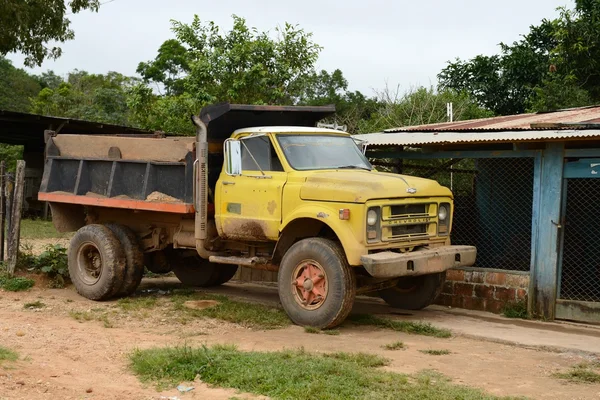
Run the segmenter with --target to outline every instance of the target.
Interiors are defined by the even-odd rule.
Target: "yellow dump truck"
[[[50,203],[55,226],[60,232],[76,231],[68,250],[70,276],[79,294],[96,301],[132,294],[140,283],[145,266],[156,273],[173,271],[183,284],[202,288],[222,284],[233,278],[238,266],[277,271],[280,301],[290,318],[297,324],[329,329],[341,323],[349,313],[357,294],[375,292],[393,307],[418,310],[432,303],[444,284],[446,269],[474,264],[476,253],[474,246],[450,246],[453,204],[451,191],[432,180],[375,171],[351,135],[334,129],[314,128],[317,121],[335,112],[334,107],[295,107],[235,105],[224,103],[204,108],[199,116],[191,117],[197,128],[197,137],[129,137],[47,134],[45,169],[38,199]]]

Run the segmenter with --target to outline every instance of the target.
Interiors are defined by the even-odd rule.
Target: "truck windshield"
[[[372,166],[352,139],[348,136],[326,135],[318,135],[308,134],[306,135],[278,135],[277,138],[285,156],[291,167],[297,170],[341,169],[357,169],[372,170]]]

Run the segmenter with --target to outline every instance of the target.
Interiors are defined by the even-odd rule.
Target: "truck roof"
[[[245,133],[289,133],[328,134],[349,135],[348,133],[343,131],[326,128],[321,128],[301,126],[264,126],[262,127],[255,127],[243,128],[235,130],[232,135],[235,135]]]

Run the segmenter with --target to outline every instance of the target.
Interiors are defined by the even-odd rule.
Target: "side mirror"
[[[228,139],[225,142],[225,153],[226,173],[229,175],[241,175],[242,170],[241,149],[241,144],[238,140]]]

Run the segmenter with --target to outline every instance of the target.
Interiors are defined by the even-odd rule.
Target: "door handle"
[[[235,182],[225,181],[221,182],[224,184],[222,185],[235,185]]]

